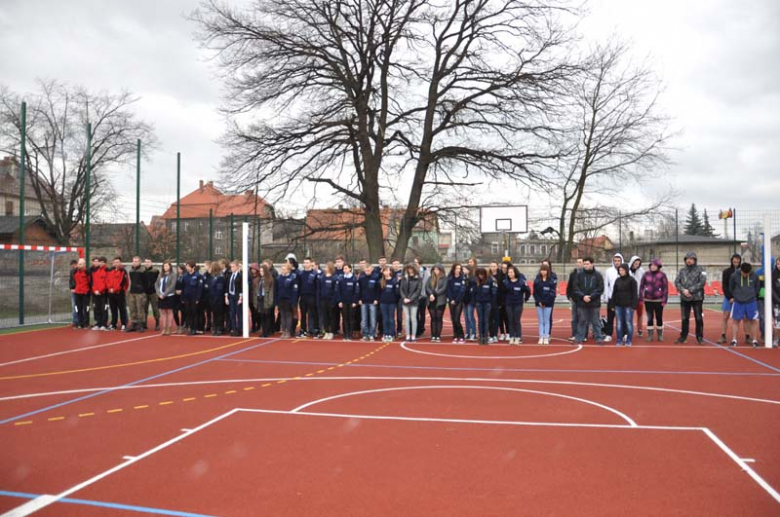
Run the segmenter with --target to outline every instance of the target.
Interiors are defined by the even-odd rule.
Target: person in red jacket
[[[92,330],[106,330],[107,320],[107,306],[108,280],[107,259],[104,257],[99,257],[97,267],[93,268],[92,277],[92,283],[91,290],[94,309],[95,325]]]
[[[76,268],[72,274],[72,292],[75,297],[75,303],[78,321],[77,322],[77,328],[82,329],[87,328],[89,321],[89,317],[88,313],[91,284],[91,276],[89,271],[86,267],[86,262],[84,258],[78,260]]]
[[[108,330],[116,330],[120,319],[123,331],[128,323],[126,301],[126,294],[129,284],[129,278],[127,272],[123,266],[121,257],[118,256],[113,258],[113,267],[108,270],[107,277],[108,299],[109,305],[111,312],[111,323]]]

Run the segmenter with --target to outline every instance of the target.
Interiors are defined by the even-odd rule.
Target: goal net
[[[83,248],[70,247],[0,244],[0,322],[0,328],[45,323],[70,323],[72,319],[72,306],[69,282],[70,262],[83,256]]]

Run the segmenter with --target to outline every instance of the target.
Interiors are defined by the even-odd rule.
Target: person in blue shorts
[[[737,336],[739,329],[739,322],[743,321],[745,334],[753,336],[752,344],[754,348],[760,346],[756,338],[758,334],[757,324],[759,319],[758,308],[759,281],[756,273],[752,271],[752,266],[748,263],[742,263],[738,272],[731,276],[729,283],[729,288],[732,296],[731,300],[732,338],[730,346],[737,346]]]
[[[723,298],[721,310],[722,310],[722,332],[717,344],[725,344],[727,341],[727,333],[731,310],[731,299],[730,282],[731,276],[738,272],[742,262],[741,254],[732,254],[730,266],[723,270],[722,275],[722,280]]]

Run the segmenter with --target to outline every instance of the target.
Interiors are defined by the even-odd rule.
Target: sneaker
[[[570,342],[574,342],[576,341],[576,337],[575,336],[571,336],[566,340]]]
[[[605,344],[606,340],[596,340],[596,344],[600,346],[603,346]]]
[[[727,341],[726,335],[724,334],[723,333],[719,339],[718,339],[716,343],[719,344],[725,344]]]
[[[644,330],[640,329],[637,331],[637,335],[640,337],[644,336],[643,335],[643,331]]]
[[[98,325],[96,325],[92,327],[91,330],[100,330],[100,326]]]
[[[617,339],[615,343],[615,346],[619,347],[623,345],[623,343],[621,339]]]
[[[752,347],[754,348],[758,348],[760,346],[758,341],[754,339],[752,342]]]
[[[610,335],[608,335],[603,338],[604,343],[605,342],[611,342],[612,338]]]
[[[412,337],[410,335],[406,335],[408,336],[405,336],[405,341],[412,341]]]
[[[679,337],[676,341],[675,339],[675,344],[684,344],[687,342],[687,338]]]
[[[550,338],[549,337],[545,337],[543,340],[543,345],[548,345],[551,343],[549,342]],[[522,340],[519,341],[522,342]]]
[[[704,343],[703,338],[697,338],[697,345],[704,345]]]
[[[543,345],[544,343],[544,338],[540,337],[537,343],[539,345]]]
[[[101,326],[99,330],[103,331],[107,331],[108,330],[107,327],[103,326]]]
[[[522,344],[523,343],[522,338],[516,338],[516,345]]]
[[[626,342],[625,345],[626,347],[630,347],[632,346],[632,342],[630,341]]]

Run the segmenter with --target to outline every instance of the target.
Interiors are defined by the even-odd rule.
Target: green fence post
[[[26,164],[26,102],[22,102],[21,107],[21,131],[20,172],[19,176],[20,186],[20,203],[19,208],[20,212],[19,225],[19,242],[20,246],[19,255],[19,322],[20,326],[24,324],[24,300],[25,296],[24,289],[24,278],[25,274],[24,265],[24,254],[25,212],[24,204],[25,198]]]
[[[135,250],[136,255],[140,256],[140,196],[141,174],[141,140],[137,139],[137,176],[136,209],[136,216],[135,239],[136,243]]]
[[[229,219],[230,223],[230,260],[233,261],[234,259],[234,214],[231,212]]]
[[[209,238],[208,240],[209,244],[208,253],[208,258],[210,261],[213,260],[213,209],[209,209],[209,220],[208,225],[209,231]]]
[[[87,123],[87,138],[86,161],[86,179],[85,194],[86,198],[85,207],[86,211],[85,216],[85,258],[88,268],[90,263],[90,223],[91,215],[90,211],[91,199],[91,157],[92,129],[91,123]]]
[[[181,263],[180,258],[180,190],[181,168],[181,154],[179,151],[177,154],[177,177],[176,184],[177,182],[176,217],[176,260],[177,266]]]

